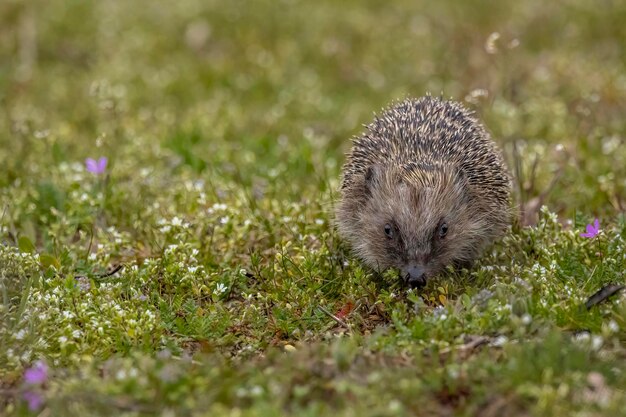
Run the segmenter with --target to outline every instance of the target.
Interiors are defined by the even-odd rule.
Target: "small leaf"
[[[43,268],[53,267],[58,270],[62,267],[61,266],[60,263],[58,259],[52,255],[48,254],[41,254],[39,258],[41,264]]]
[[[351,313],[354,308],[354,304],[350,301],[347,301],[338,312],[334,313],[336,314],[334,315],[343,320],[344,319]]]
[[[74,277],[70,275],[69,275],[65,278],[64,282],[64,285],[66,289],[71,290],[77,286],[77,285],[76,281]]]
[[[34,253],[36,248],[35,247],[31,240],[26,236],[20,236],[18,240],[18,245],[20,252],[25,253]]]
[[[462,305],[466,308],[470,308],[472,304],[472,301],[468,294],[463,293],[460,298]]]

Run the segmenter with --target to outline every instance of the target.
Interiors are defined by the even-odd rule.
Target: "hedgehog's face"
[[[358,255],[371,267],[378,270],[396,268],[412,287],[424,285],[427,279],[436,275],[448,264],[472,260],[481,245],[481,228],[487,224],[486,217],[478,207],[474,207],[467,180],[461,173],[438,167],[422,167],[417,170],[405,167],[400,170],[370,169],[355,187],[360,188],[360,205],[349,208],[344,212],[352,212],[350,219],[340,219],[340,229],[351,242]]]

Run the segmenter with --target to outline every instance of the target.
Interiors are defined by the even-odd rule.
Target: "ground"
[[[453,416],[626,416],[626,299],[622,291],[586,307],[588,298],[607,285],[624,284],[626,181],[626,2],[565,1],[341,1],[149,1],[5,0],[0,8],[0,415],[314,416]],[[515,179],[515,207],[521,218],[470,270],[450,271],[418,291],[406,291],[391,272],[379,275],[359,265],[332,226],[332,207],[349,138],[392,100],[429,93],[459,100],[476,112],[502,148]],[[597,217],[600,231],[580,236]]]

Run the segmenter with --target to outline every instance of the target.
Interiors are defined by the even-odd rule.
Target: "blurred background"
[[[216,1],[182,0],[175,2],[154,1],[2,0],[0,10],[0,184],[4,187],[20,179],[47,179],[59,164],[83,161],[89,155],[108,155],[119,177],[131,181],[142,169],[164,174],[159,187],[176,187],[178,178],[211,178],[289,199],[318,198],[329,200],[329,193],[337,186],[341,163],[351,137],[383,107],[394,100],[431,93],[464,102],[479,114],[505,151],[518,179],[523,204],[539,197],[560,213],[572,214],[579,208],[600,213],[620,211],[625,207],[626,153],[623,149],[626,105],[626,3],[621,1],[414,1]]]

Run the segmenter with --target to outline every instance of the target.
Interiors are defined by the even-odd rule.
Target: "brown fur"
[[[360,137],[356,138],[343,169],[341,197],[335,213],[339,232],[351,245],[356,254],[368,265],[378,271],[396,267],[405,275],[409,267],[417,265],[430,277],[437,275],[446,265],[471,263],[495,239],[501,235],[509,222],[510,178],[500,153],[486,131],[472,115],[459,104],[428,96],[415,100],[409,100],[393,105],[371,123]],[[442,238],[438,232],[445,221],[448,232]],[[392,228],[393,237],[389,238],[384,231],[386,226]]]

